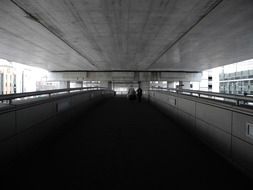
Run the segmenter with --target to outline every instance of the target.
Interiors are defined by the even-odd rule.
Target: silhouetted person
[[[142,89],[139,87],[137,90],[137,97],[139,102],[141,102],[142,94]]]
[[[136,98],[136,92],[134,88],[131,86],[133,85],[131,85],[128,91],[128,99],[131,100],[135,100]]]

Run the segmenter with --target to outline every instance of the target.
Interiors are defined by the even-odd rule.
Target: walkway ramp
[[[145,101],[139,103],[136,101],[130,101],[125,98],[116,97],[108,100],[95,107],[88,113],[83,114],[79,119],[66,124],[72,127],[69,131],[63,134],[59,134],[58,138],[52,143],[42,148],[28,159],[17,164],[4,178],[6,182],[19,187],[24,187],[34,189],[46,189],[50,188],[59,189],[130,189],[134,188],[143,189],[183,189],[187,188],[202,189],[238,188],[245,189],[247,185],[251,185],[251,181],[245,176],[235,169],[221,157],[187,133],[154,107]]]

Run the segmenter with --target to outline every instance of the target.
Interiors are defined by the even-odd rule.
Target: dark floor
[[[14,186],[27,189],[109,189],[130,189],[134,188],[143,189],[181,189],[192,188],[196,189],[235,188],[245,189],[250,182],[248,178],[236,170],[229,164],[216,154],[182,130],[172,122],[168,118],[146,102],[131,102],[124,98],[113,98],[101,104],[95,109],[91,110],[89,114],[84,114],[80,121],[73,122],[72,130],[58,138],[54,143],[40,150],[25,162],[19,164],[20,166],[9,171],[13,174],[5,177],[6,181],[12,180],[10,186]]]

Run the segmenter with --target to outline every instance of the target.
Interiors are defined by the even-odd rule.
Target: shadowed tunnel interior
[[[112,189],[127,189],[132,188],[147,189],[167,189],[171,187],[182,188],[192,187],[202,189],[226,187],[226,188],[235,187],[243,188],[250,184],[250,180],[245,176],[234,168],[222,158],[197,140],[188,134],[167,117],[147,102],[144,101],[140,103],[127,100],[126,98],[116,97],[104,101],[96,107],[92,108],[88,113],[84,113],[79,119],[68,123],[70,129],[63,133],[59,133],[58,137],[25,160],[20,161],[8,170],[8,174],[0,177],[5,182],[0,185],[8,184],[8,187],[24,187],[34,189],[45,189],[49,188],[58,189],[102,189],[108,187]]]

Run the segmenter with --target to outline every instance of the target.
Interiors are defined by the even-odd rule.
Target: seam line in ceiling
[[[82,57],[88,61],[91,66],[97,68],[97,67],[93,62],[93,61],[88,58],[76,49],[70,44],[65,40],[63,39],[58,35],[54,32],[52,31],[45,25],[41,22],[33,15],[27,11],[14,0],[10,0],[14,5],[20,9],[26,14],[35,22],[41,25],[42,26],[48,31],[60,40],[78,54]]]
[[[219,5],[224,1],[222,0],[218,0],[207,12],[203,15],[190,27],[174,41],[171,45],[161,52],[153,62],[148,66],[147,65],[147,69],[150,69],[151,65],[152,66],[166,53],[175,45],[185,36],[196,26],[207,16]]]

